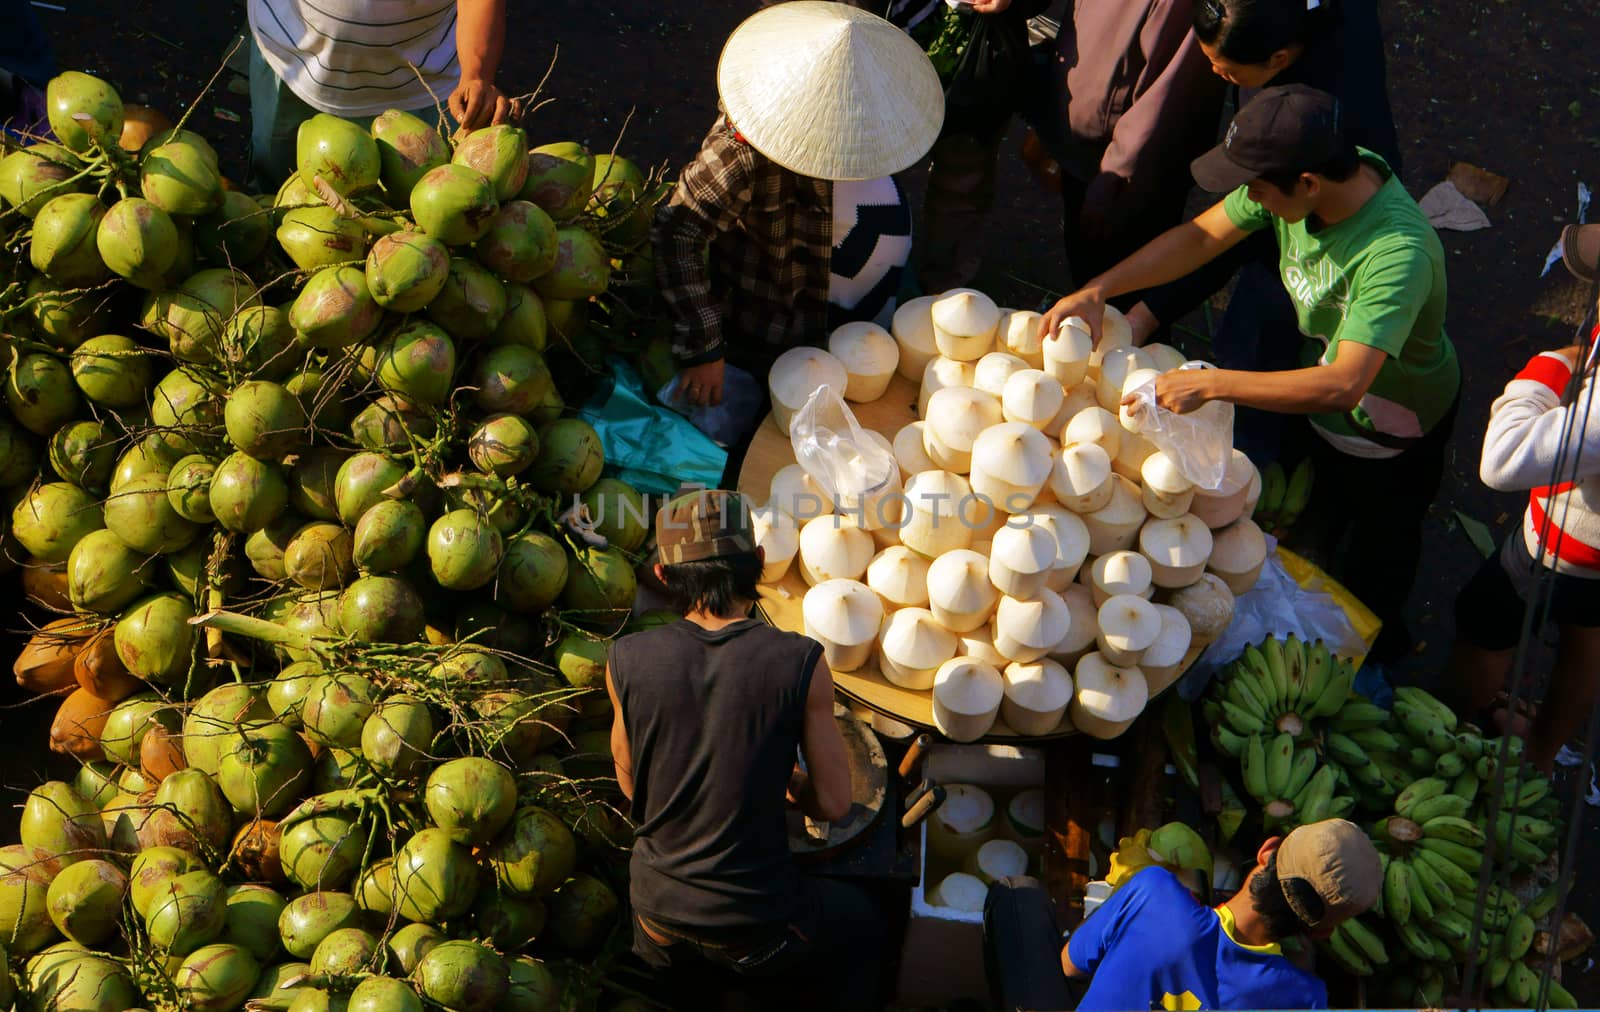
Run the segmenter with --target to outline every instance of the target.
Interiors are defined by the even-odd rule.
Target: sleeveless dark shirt
[[[712,632],[686,620],[621,638],[612,646],[609,661],[631,751],[634,785],[632,817],[637,827],[631,862],[631,896],[636,912],[662,925],[715,932],[783,922],[795,912],[798,874],[788,849],[785,791],[802,733],[806,696],[822,647],[814,641],[749,618]]]

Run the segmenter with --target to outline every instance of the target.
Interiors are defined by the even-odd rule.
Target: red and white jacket
[[[1562,407],[1561,397],[1573,375],[1567,358],[1547,351],[1532,358],[1493,403],[1480,461],[1480,477],[1485,484],[1500,491],[1529,490],[1529,505],[1524,518],[1524,539],[1530,554],[1558,572],[1581,578],[1600,579],[1600,394],[1592,372],[1570,407]],[[1560,450],[1570,422],[1571,429],[1564,455]],[[1548,485],[1553,474],[1561,475],[1562,483]]]

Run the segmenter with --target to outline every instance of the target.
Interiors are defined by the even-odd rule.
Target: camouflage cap
[[[661,564],[672,565],[744,553],[754,553],[756,546],[748,503],[740,493],[723,490],[702,490],[681,496],[669,502],[657,512],[655,523],[658,552]]]

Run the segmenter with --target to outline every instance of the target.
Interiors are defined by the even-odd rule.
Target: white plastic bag
[[[816,387],[794,417],[789,434],[797,462],[837,505],[840,513],[855,516],[863,529],[890,527],[899,520],[901,490],[898,465],[891,451],[870,437],[846,405],[839,392],[826,384]]]
[[[1191,413],[1180,414],[1166,410],[1157,404],[1155,380],[1150,380],[1128,392],[1136,401],[1124,409],[1136,432],[1142,435],[1173,460],[1185,477],[1201,489],[1214,490],[1221,486],[1233,449],[1233,404],[1222,401],[1211,401]],[[1184,370],[1210,368],[1206,363],[1189,362],[1180,367]]]

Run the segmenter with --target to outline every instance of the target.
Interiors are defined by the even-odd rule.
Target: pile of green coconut
[[[19,683],[58,704],[49,744],[79,765],[27,795],[19,843],[0,848],[0,1008],[67,1010],[536,1010],[611,1006],[627,998],[611,959],[628,946],[619,910],[629,833],[611,769],[604,661],[609,638],[663,617],[630,618],[649,512],[637,491],[605,476],[601,440],[562,398],[596,368],[627,288],[648,285],[647,227],[661,187],[625,159],[566,142],[531,148],[521,128],[495,125],[451,142],[419,117],[391,110],[366,128],[318,114],[299,129],[297,171],[275,195],[249,196],[226,183],[208,141],[186,127],[127,109],[106,81],[68,72],[46,89],[54,137],[0,158],[4,388],[0,465],[5,564],[46,618],[15,665]]]

